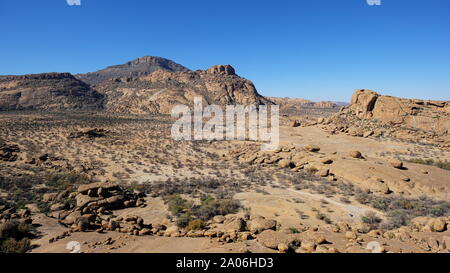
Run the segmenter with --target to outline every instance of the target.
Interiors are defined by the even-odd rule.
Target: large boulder
[[[276,220],[266,219],[264,217],[260,216],[259,217],[255,217],[250,221],[249,221],[248,225],[250,232],[255,233],[259,233],[265,230],[275,230],[277,225],[277,221]]]
[[[262,232],[257,236],[257,241],[267,248],[276,249],[278,249],[279,244],[283,244],[290,245],[294,240],[295,242],[295,237],[290,234],[288,234],[271,230],[266,230]]]

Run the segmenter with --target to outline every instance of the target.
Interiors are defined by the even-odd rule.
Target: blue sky
[[[119,64],[144,55],[161,56],[175,61],[191,69],[204,69],[216,64],[232,64],[236,69],[238,74],[253,81],[261,94],[271,96],[284,96],[323,100],[348,101],[354,90],[361,88],[372,89],[387,95],[416,98],[450,100],[450,0],[382,0],[382,6],[368,6],[365,0],[229,0],[225,1],[205,0],[143,0],[81,0],[81,6],[68,6],[65,0],[1,0],[0,5],[0,74],[19,74],[49,72],[62,72],[81,73],[95,71],[110,65]]]

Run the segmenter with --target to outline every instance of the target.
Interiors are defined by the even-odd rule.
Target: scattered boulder
[[[213,220],[214,223],[220,224],[224,222],[226,218],[225,217],[221,215],[216,215],[218,216],[214,216],[212,220]]]
[[[308,144],[310,145],[306,145],[304,148],[306,151],[311,152],[318,152],[320,151],[320,147],[319,147],[316,145]]]
[[[20,151],[20,149],[18,145],[12,144],[8,144],[5,142],[1,140],[0,141],[0,161],[5,161],[12,162],[17,160],[18,158],[18,154]]]
[[[297,120],[292,123],[292,127],[297,128],[295,127],[300,127],[301,125],[300,121]]]
[[[106,130],[102,129],[95,128],[93,129],[88,129],[82,130],[75,132],[70,133],[68,137],[69,138],[73,139],[78,138],[97,138],[106,136],[107,132]]]
[[[246,227],[246,223],[245,220],[239,217],[230,217],[224,221],[223,229],[227,231],[233,231],[238,232],[245,231]]]
[[[358,159],[362,158],[362,156],[361,152],[357,151],[353,151],[349,153],[350,157]]]
[[[292,164],[290,160],[288,159],[283,159],[278,162],[278,166],[281,168],[287,168],[291,167],[291,163]]]
[[[401,160],[395,159],[393,159],[389,161],[389,164],[393,167],[398,169],[402,169],[403,167],[403,162]]]
[[[288,252],[289,248],[289,246],[288,245],[284,243],[282,243],[278,244],[278,248],[277,246],[279,252],[281,253],[285,253]]]
[[[274,249],[278,249],[278,245],[280,244],[284,244],[289,245],[294,241],[294,239],[291,235],[280,232],[278,232],[271,230],[266,230],[262,232],[257,236],[257,241],[261,243],[264,246],[268,248]]]
[[[248,225],[250,232],[255,233],[259,233],[265,230],[275,230],[277,225],[277,221],[275,220],[268,220],[261,216],[257,217],[254,217],[248,224]]]

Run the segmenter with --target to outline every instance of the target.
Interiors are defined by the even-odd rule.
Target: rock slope
[[[147,76],[134,78],[116,78],[103,83],[95,88],[107,96],[106,109],[111,112],[141,114],[150,113],[158,113],[169,114],[173,106],[180,104],[189,105],[193,104],[194,97],[201,97],[204,104],[231,105],[235,104],[252,105],[273,104],[271,102],[259,94],[252,82],[236,75],[234,68],[229,65],[218,65],[205,70],[174,72],[163,70],[155,71]]]
[[[77,78],[89,84],[94,85],[99,84],[110,79],[116,78],[135,77],[143,76],[148,75],[153,72],[160,70],[174,72],[187,72],[191,70],[170,60],[164,58],[151,56],[145,56],[128,62],[124,64],[111,66],[96,72],[81,74],[77,75]]]
[[[0,76],[0,110],[29,110],[33,109],[42,110],[63,110],[86,109],[102,109],[104,96],[94,90],[87,84],[77,79],[72,75],[68,73],[45,73],[43,74],[34,74],[18,76]]]

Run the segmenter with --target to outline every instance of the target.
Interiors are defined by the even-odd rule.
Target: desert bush
[[[22,238],[21,240],[17,240],[13,238],[8,238],[1,243],[0,252],[3,253],[23,253],[27,252],[30,248],[31,247],[30,240],[27,238]]]
[[[332,222],[330,218],[326,215],[323,213],[318,212],[316,215],[316,218],[319,220],[323,221],[328,224],[331,224]]]
[[[446,170],[450,170],[450,162],[446,161],[435,161],[432,159],[414,159],[409,161],[409,162],[419,164],[427,165],[431,166],[435,166],[442,169]]]
[[[215,199],[210,196],[204,196],[200,201],[200,205],[195,205],[194,202],[186,200],[179,195],[170,195],[165,198],[168,205],[169,210],[173,216],[176,216],[177,218],[176,224],[180,227],[187,227],[191,221],[198,220],[203,222],[209,220],[213,217],[217,215],[224,215],[236,212],[241,207],[238,201],[230,199]]]
[[[369,205],[375,208],[387,213],[388,221],[383,226],[390,229],[397,228],[404,225],[407,225],[411,219],[421,216],[426,216],[437,217],[450,215],[450,203],[443,201],[437,201],[427,197],[413,198],[406,198],[398,196],[383,197],[361,192],[357,192],[355,198],[358,202]]]
[[[361,221],[371,226],[372,229],[376,229],[382,221],[382,219],[377,216],[375,212],[370,211],[361,217]]]
[[[68,173],[56,174],[50,175],[46,180],[46,185],[57,190],[64,190],[73,189],[78,185],[83,184],[87,184],[92,182],[90,178],[85,174],[73,172],[66,172]]]
[[[0,253],[22,253],[27,252],[30,248],[30,242],[29,238],[32,237],[31,230],[32,232],[32,226],[28,224],[22,223],[17,222],[19,221],[12,221],[11,220],[0,224]]]
[[[198,219],[190,221],[186,228],[187,231],[196,230],[200,230],[204,228],[205,226],[205,222],[203,220]]]
[[[291,227],[289,229],[290,233],[295,234],[301,233],[300,232],[297,228]]]

